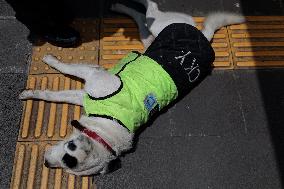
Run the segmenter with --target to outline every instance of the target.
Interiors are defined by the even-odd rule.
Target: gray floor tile
[[[24,89],[26,81],[26,74],[0,74],[0,85],[1,89],[0,94],[0,120],[1,124],[0,131],[0,171],[0,184],[1,188],[9,188],[10,180],[11,175],[13,167],[13,162],[15,147],[19,129],[21,117],[22,109],[22,102],[18,99],[18,95],[22,89]]]
[[[160,10],[165,11],[170,11],[181,12],[189,14],[195,16],[203,16],[208,13],[214,11],[224,11],[223,7],[222,0],[204,0],[194,1],[174,0],[165,0],[163,1],[153,0],[158,3],[158,6]],[[104,15],[108,17],[117,15],[109,10],[110,4],[114,2],[115,1],[106,1],[105,11]],[[120,2],[126,5],[131,7],[135,7],[141,10],[139,6],[134,5],[128,1],[124,0],[117,0]]]
[[[283,102],[284,90],[283,80],[284,76],[284,69],[278,70],[248,70],[236,71],[236,76],[239,93],[241,97],[245,120],[248,132],[250,134],[265,132],[269,132],[270,129],[274,129],[281,128],[284,124],[284,119],[280,112],[284,112],[284,106]]]
[[[256,135],[260,133],[268,133],[270,137],[275,153],[279,171],[282,177],[282,184],[284,184],[284,126],[284,119],[283,115],[284,111],[284,84],[283,86],[284,70],[282,69],[274,69],[272,70],[241,71],[237,73],[240,94],[242,99],[244,115],[244,117],[247,127],[248,134],[252,135]]]
[[[20,123],[22,107],[22,102],[18,100],[18,93],[24,88],[26,81],[28,64],[26,60],[30,52],[31,54],[31,44],[27,41],[28,30],[24,26],[14,19],[2,19],[0,22],[0,49],[1,47],[0,56],[0,84],[1,88],[0,95],[0,117],[1,121],[0,136],[0,156],[1,160],[0,169],[1,178],[0,180],[1,188],[9,188],[11,174],[13,167],[13,161],[16,142]]]
[[[283,15],[284,13],[284,8],[283,1],[281,0],[272,0],[274,1],[266,0],[235,0],[229,1],[223,0],[223,5],[225,10],[232,11],[236,10],[235,6],[237,3],[240,7],[244,15]]]
[[[229,1],[225,0],[221,0],[223,1],[222,4],[223,2],[224,11],[227,11],[237,13],[242,13],[243,11],[243,7],[241,1],[243,0],[231,0]]]
[[[233,75],[233,71],[214,71],[211,76],[208,77],[187,96],[172,107],[169,108],[168,111],[158,117],[141,135],[141,137],[151,137],[174,136],[206,136],[210,135],[221,136],[232,136],[245,134],[245,126],[243,120],[239,97],[236,90],[236,84]]]
[[[274,159],[274,153],[267,135],[258,135],[251,137],[247,136],[235,137],[217,137],[213,136],[207,137],[168,137],[147,139],[143,138],[139,140],[137,149],[134,153],[126,155],[122,160],[122,168],[108,175],[94,177],[99,188],[133,188],[170,188],[194,188],[198,189],[202,188],[237,189],[257,189],[261,188],[274,189],[280,189],[278,171]]]
[[[196,1],[190,0],[192,1],[176,0],[170,0],[160,1],[156,0],[158,3],[160,9],[166,11],[173,11],[182,12],[195,16],[203,16],[213,11],[222,11],[224,10],[222,2],[222,0],[202,0]]]
[[[8,19],[10,20],[0,20],[0,50],[1,48],[0,55],[0,73],[26,73],[27,71],[27,60],[28,56],[31,52],[31,44],[27,41],[27,36],[29,32],[26,27],[19,23],[17,20],[13,19]]]

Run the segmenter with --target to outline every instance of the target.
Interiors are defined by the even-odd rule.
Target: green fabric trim
[[[119,73],[118,75],[122,82],[122,87],[120,91],[114,95],[104,99],[93,100],[86,94],[84,97],[84,109],[87,114],[105,115],[113,117],[123,123],[131,132],[135,132],[140,126],[147,122],[153,111],[160,110],[172,101],[177,98],[178,94],[176,86],[174,82],[167,72],[156,62],[148,57],[142,55],[132,62],[131,61],[137,57],[137,53],[129,53],[126,57],[122,59],[116,67],[110,70],[111,73]],[[124,67],[124,70],[120,70]]]

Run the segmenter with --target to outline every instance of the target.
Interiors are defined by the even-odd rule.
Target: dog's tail
[[[229,25],[242,23],[245,22],[245,17],[241,15],[232,13],[222,12],[218,12],[214,13],[211,13],[205,18],[204,27],[202,30],[203,35],[209,40],[207,41],[211,41],[216,30],[220,29],[221,27]]]

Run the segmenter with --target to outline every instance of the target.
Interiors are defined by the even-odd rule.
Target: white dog
[[[98,66],[79,64],[64,64],[51,55],[47,55],[42,59],[45,63],[63,73],[84,79],[85,85],[83,90],[50,91],[46,90],[25,90],[20,95],[20,99],[39,99],[56,102],[64,102],[84,106],[87,115],[82,115],[79,121],[74,120],[70,123],[75,127],[71,136],[48,149],[45,154],[45,166],[50,167],[62,167],[70,173],[77,175],[89,175],[107,172],[109,162],[119,157],[120,154],[132,148],[134,131],[151,117],[152,113],[162,108],[181,95],[185,95],[210,72],[210,66],[214,58],[214,53],[209,43],[216,29],[226,25],[244,22],[244,17],[226,13],[211,14],[207,17],[204,28],[201,33],[194,28],[195,24],[192,17],[184,14],[159,11],[156,4],[150,1],[141,1],[147,8],[146,16],[120,4],[111,7],[115,10],[126,13],[134,18],[138,24],[143,43],[147,46],[156,38],[143,56],[133,52],[126,56],[116,68],[108,71]],[[204,54],[202,48],[201,53],[186,49],[191,47],[191,43],[204,46]],[[134,93],[143,89],[147,91],[147,95],[142,97]],[[186,82],[178,78],[170,78],[176,75],[185,76]],[[167,49],[170,55],[173,51],[172,57],[163,54],[163,49]],[[165,72],[172,65],[177,68],[169,73]],[[194,34],[187,36],[182,34],[188,30]],[[132,72],[134,76],[130,77],[127,72]],[[193,38],[197,36],[197,43]],[[140,68],[135,69],[134,64]],[[144,82],[138,84],[138,80]],[[114,106],[108,106],[110,102]],[[181,31],[180,27],[186,29]],[[174,27],[177,31],[173,32]],[[178,70],[183,72],[179,74]]]

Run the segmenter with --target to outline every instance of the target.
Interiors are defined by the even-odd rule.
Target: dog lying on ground
[[[108,172],[108,166],[111,161],[119,157],[121,153],[130,150],[132,146],[134,133],[140,126],[147,122],[150,117],[176,99],[182,97],[187,94],[211,72],[211,65],[214,60],[214,52],[210,44],[214,32],[222,26],[245,22],[242,16],[226,13],[220,13],[210,14],[206,19],[204,28],[201,32],[195,28],[195,24],[191,16],[178,13],[162,12],[158,10],[157,4],[148,0],[140,0],[148,10],[145,16],[123,5],[113,5],[113,9],[128,14],[136,20],[142,37],[145,46],[149,46],[145,53],[131,52],[120,61],[113,69],[107,70],[95,65],[77,64],[64,64],[51,55],[47,55],[42,59],[45,63],[63,73],[81,78],[85,81],[84,89],[78,90],[51,91],[47,90],[25,90],[19,95],[20,99],[38,99],[55,102],[64,102],[83,106],[86,114],[81,116],[80,120],[74,120],[70,123],[74,128],[71,136],[48,149],[44,155],[46,167],[63,167],[67,172],[77,175],[89,175]]]

